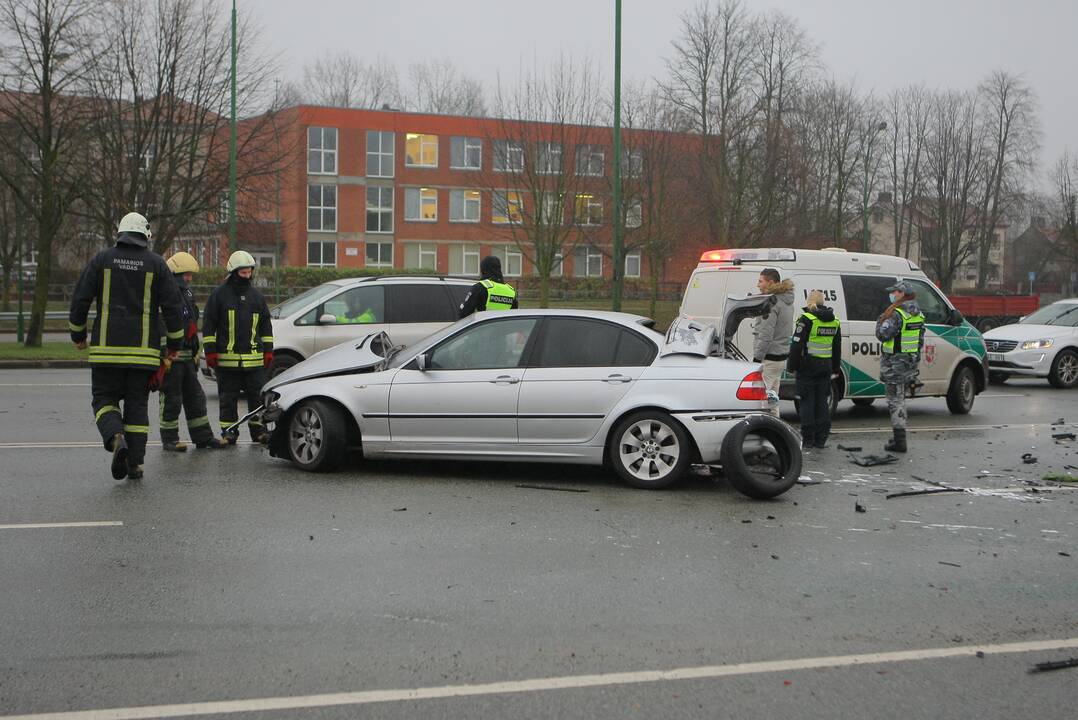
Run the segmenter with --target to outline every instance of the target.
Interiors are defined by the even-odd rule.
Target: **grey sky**
[[[838,79],[856,79],[859,87],[884,93],[897,86],[920,82],[932,87],[972,88],[994,67],[1025,75],[1039,95],[1043,131],[1042,176],[1067,147],[1078,152],[1078,45],[1074,40],[1078,27],[1078,0],[749,0],[750,10],[779,9],[796,18],[812,39],[821,45],[822,58]],[[498,70],[511,77],[520,64],[544,63],[562,53],[600,63],[606,77],[612,77],[614,0],[545,0],[537,3],[454,0],[361,1],[351,0],[238,0],[241,5],[255,10],[266,44],[282,52],[287,76],[298,79],[302,65],[322,51],[348,50],[365,59],[383,55],[404,71],[412,60],[449,56],[461,70],[491,85]],[[662,76],[671,41],[678,33],[680,13],[696,4],[696,0],[623,0],[623,72],[627,78]]]

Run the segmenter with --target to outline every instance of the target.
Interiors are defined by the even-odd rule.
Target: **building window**
[[[628,278],[639,278],[641,275],[641,255],[639,251],[636,251],[626,254],[625,259],[624,276]]]
[[[393,187],[368,186],[366,193],[366,231],[374,233],[393,233]]]
[[[630,198],[626,206],[625,213],[625,228],[638,228],[642,226],[642,202],[640,198]]]
[[[557,227],[564,224],[564,195],[553,193],[544,193],[539,197],[542,203],[542,207],[538,209],[537,214],[540,218],[543,225],[549,227]]]
[[[514,191],[493,191],[492,196],[492,223],[501,224],[507,224],[511,223],[518,224],[522,222],[523,212],[521,193]]]
[[[513,246],[506,245],[492,247],[492,254],[500,259],[502,264],[503,275],[507,277],[518,277],[522,275],[522,254],[518,249]]]
[[[551,270],[550,277],[563,277],[563,272],[564,258],[562,253],[555,253],[555,261]]]
[[[524,148],[522,143],[518,141],[500,140],[494,140],[492,144],[493,158],[493,170],[507,172],[514,171],[518,172],[524,170]]]
[[[394,158],[395,154],[394,143],[394,136],[393,132],[375,131],[367,131],[367,176],[372,177],[381,177],[390,178],[394,176]]]
[[[411,167],[438,167],[438,136],[428,134],[406,133],[405,164]]]
[[[366,242],[366,267],[393,267],[393,242]]]
[[[450,146],[451,152],[450,167],[456,169],[482,169],[482,142],[481,138],[465,137],[451,137]]]
[[[437,220],[437,190],[430,188],[405,188],[405,221],[433,222]]]
[[[449,247],[449,262],[450,274],[469,276],[478,276],[480,272],[480,249],[478,245],[472,244],[454,244]]]
[[[644,160],[644,151],[640,148],[632,148],[623,150],[622,161],[622,171],[625,176],[630,177],[638,177],[643,174]]]
[[[312,240],[307,242],[307,266],[326,266],[331,267],[336,265],[336,243],[331,241]]]
[[[308,127],[308,174],[316,174],[335,175],[337,171],[337,128]]]
[[[578,145],[576,149],[576,171],[578,175],[587,176],[603,176],[605,172],[605,151],[602,145]]]
[[[404,267],[411,269],[425,269],[437,272],[437,245],[433,243],[411,243],[403,243],[404,259]]]
[[[602,199],[594,195],[588,194],[576,194],[575,217],[576,224],[585,225],[598,225],[602,224],[603,218],[603,206]]]
[[[550,142],[541,142],[536,144],[536,169],[539,174],[560,174],[562,166],[562,145]]]
[[[308,223],[307,227],[309,231],[324,232],[334,232],[337,228],[336,218],[337,214],[337,189],[335,185],[312,184],[308,186]]]
[[[467,222],[478,223],[480,218],[481,197],[479,190],[450,190],[450,222]]]
[[[602,277],[602,256],[598,249],[591,245],[577,247],[574,252],[574,275],[577,277]]]

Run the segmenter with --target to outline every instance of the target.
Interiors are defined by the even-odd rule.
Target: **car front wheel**
[[[755,499],[768,499],[778,496],[790,489],[799,478],[802,467],[802,454],[799,440],[787,424],[769,415],[754,415],[736,424],[724,437],[721,452],[722,471],[733,487],[743,494]]]
[[[680,478],[688,468],[692,458],[692,444],[686,430],[669,415],[660,411],[643,411],[629,415],[618,424],[611,436],[609,456],[614,469],[621,478],[634,487],[646,489],[660,489],[668,486]]]
[[[1058,353],[1053,361],[1049,375],[1049,381],[1052,386],[1057,388],[1068,389],[1078,385],[1078,353],[1071,349],[1064,349]]]
[[[976,395],[976,383],[973,373],[969,367],[963,366],[958,368],[953,377],[946,398],[948,408],[952,414],[968,414],[972,409]]]
[[[346,421],[340,408],[323,400],[305,400],[295,409],[288,420],[287,437],[289,456],[295,464],[305,471],[322,472],[333,470],[341,464],[347,451]]]

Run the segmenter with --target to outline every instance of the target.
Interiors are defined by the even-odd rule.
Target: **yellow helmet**
[[[200,269],[198,262],[193,256],[186,252],[181,251],[172,255],[167,261],[167,265],[174,274],[193,273],[198,273]]]
[[[231,254],[227,262],[226,268],[229,273],[233,272],[238,269],[246,267],[255,268],[257,264],[253,256],[248,252],[241,250],[237,250]]]

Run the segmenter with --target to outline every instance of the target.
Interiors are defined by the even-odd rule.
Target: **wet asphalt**
[[[633,678],[592,687],[530,689],[519,681],[1078,638],[1078,490],[1045,482],[1047,473],[1078,473],[1078,444],[1051,435],[1078,431],[1078,391],[1059,391],[1032,380],[990,387],[967,417],[951,416],[942,399],[916,399],[910,405],[911,451],[898,464],[867,468],[853,465],[837,443],[878,452],[887,436],[886,408],[840,406],[830,449],[808,454],[802,483],[773,502],[749,501],[717,477],[696,474],[670,491],[629,490],[603,469],[556,466],[352,461],[341,473],[303,474],[255,446],[167,455],[151,445],[142,483],[114,482],[91,420],[88,371],[0,371],[0,526],[0,559],[0,716],[507,682],[503,692],[417,700],[404,693],[331,707],[263,705],[197,706],[202,717],[279,718],[547,717],[1072,718],[1078,668],[1031,674],[1034,663],[1078,657],[1078,648],[934,657],[801,670],[791,665],[692,679]],[[933,481],[966,491],[888,499],[887,494],[934,488]],[[113,525],[30,528],[28,524],[91,522]]]

